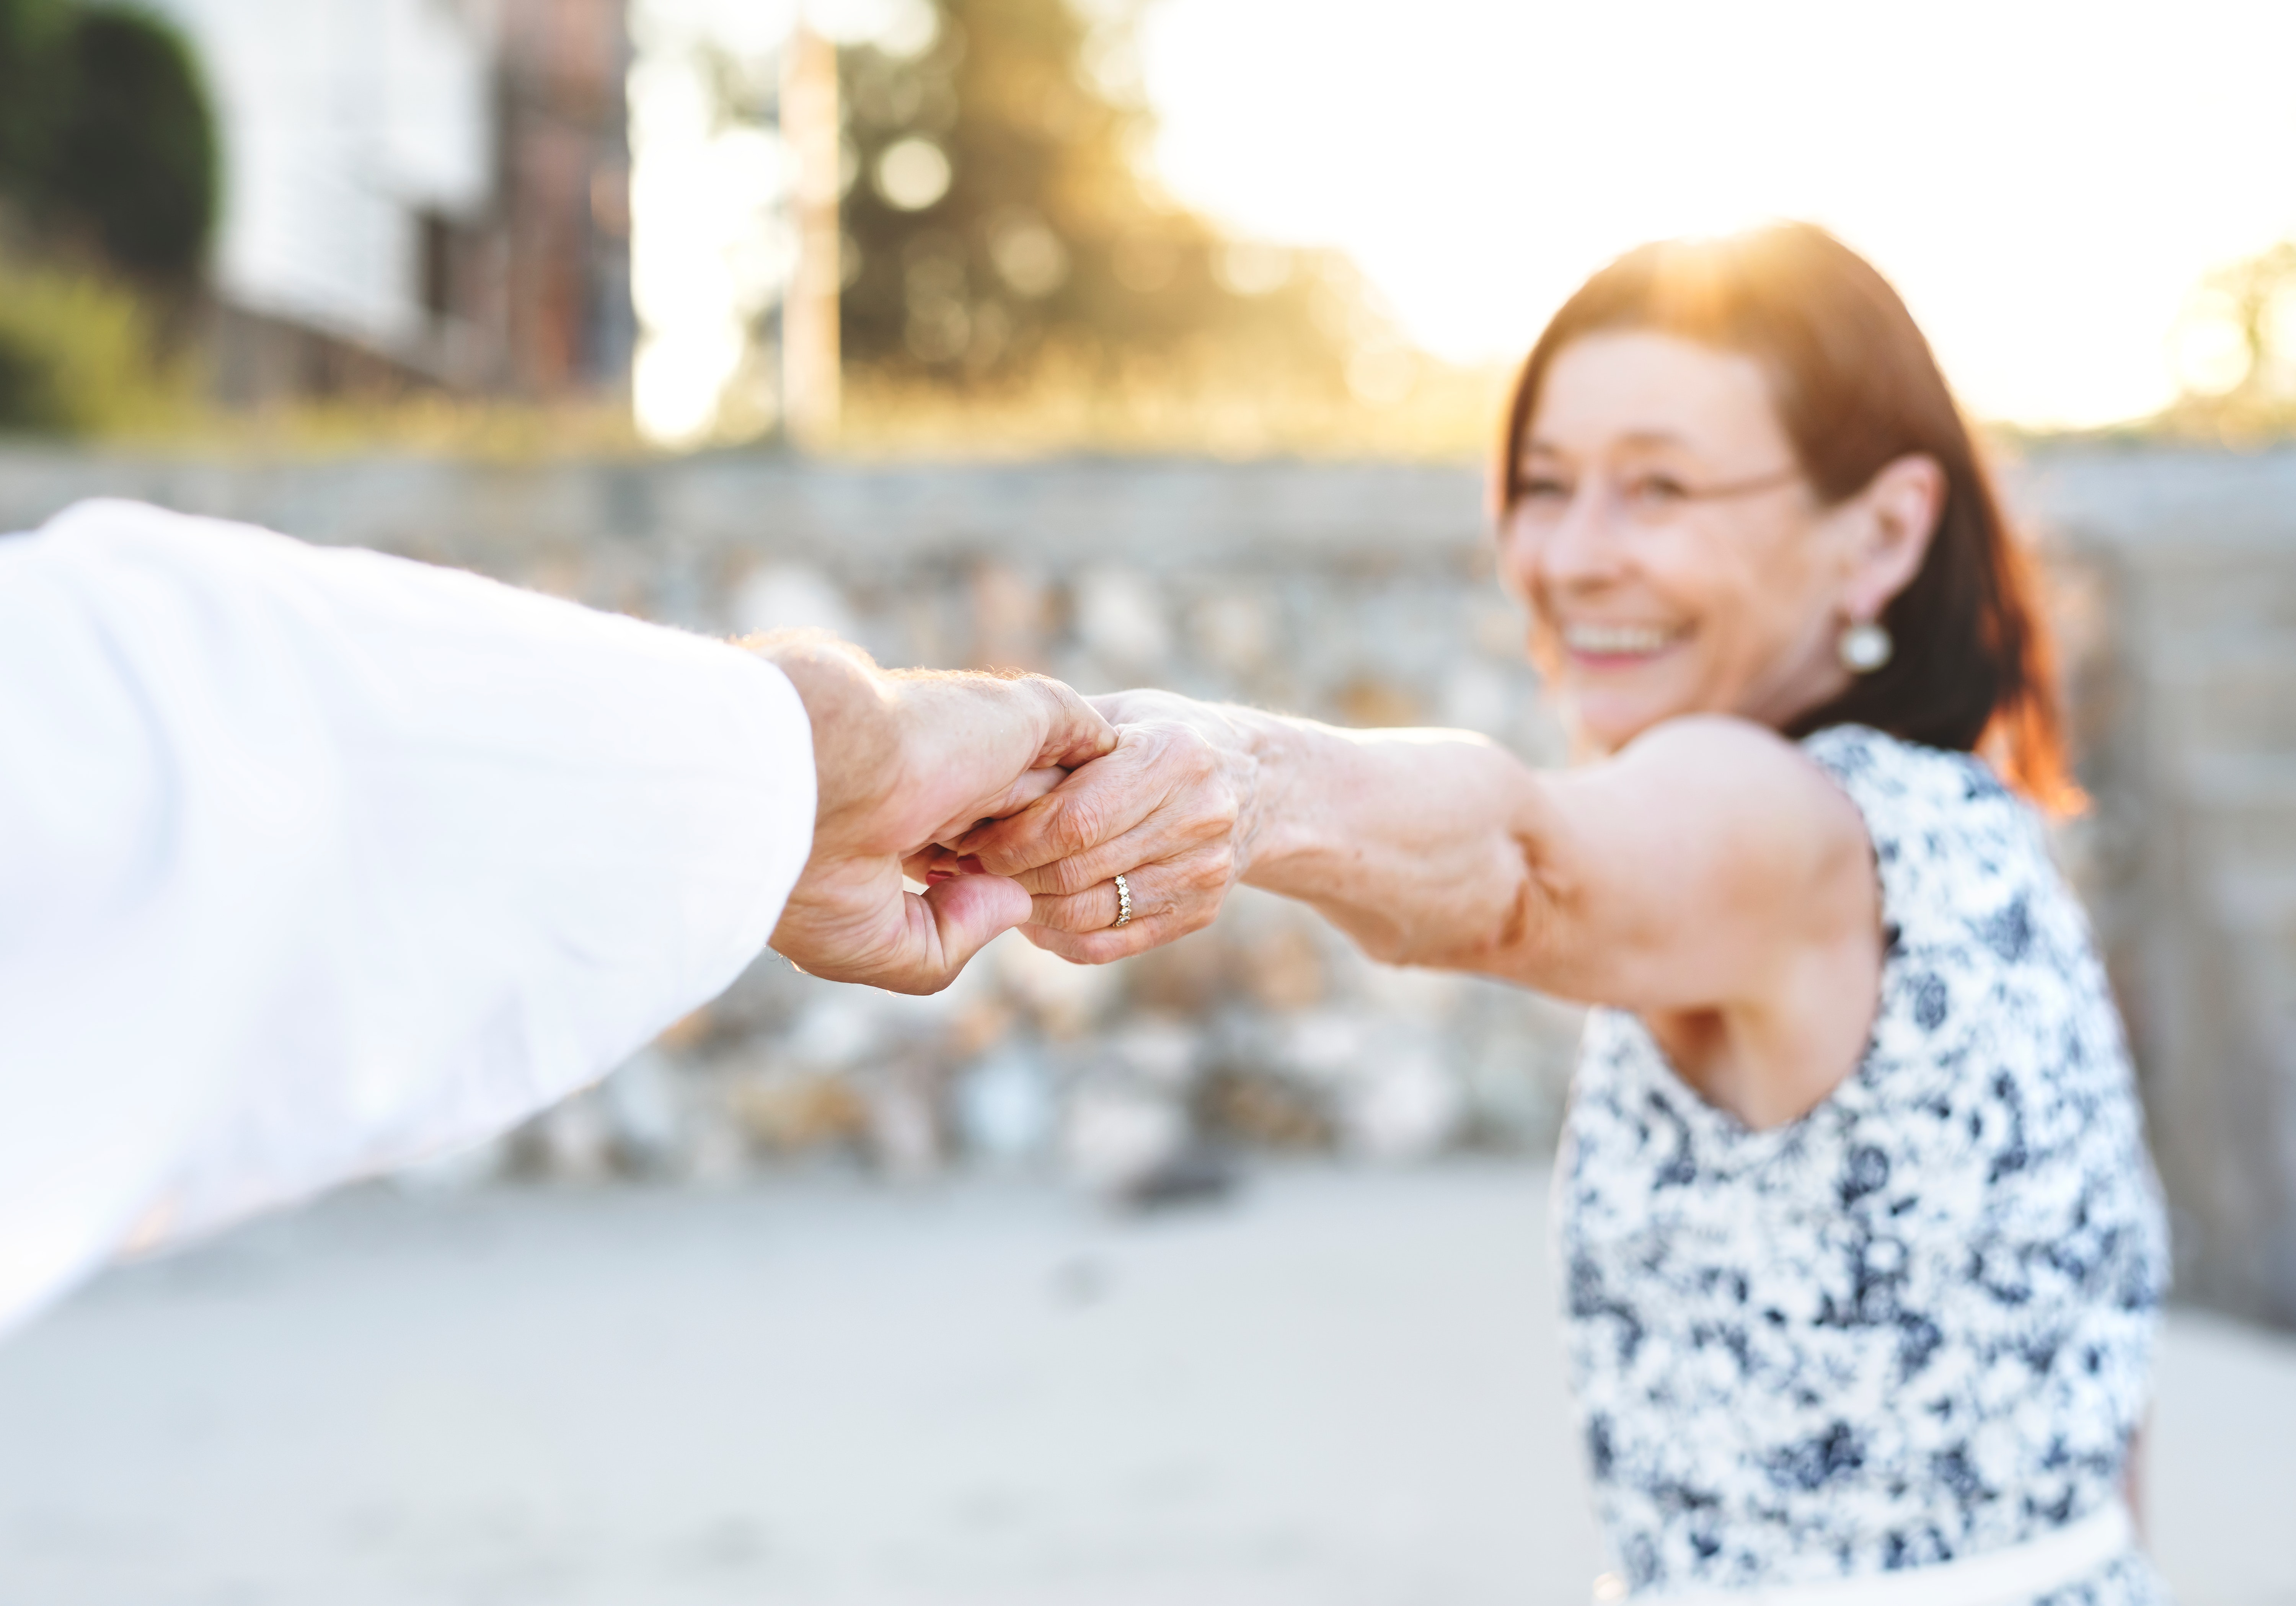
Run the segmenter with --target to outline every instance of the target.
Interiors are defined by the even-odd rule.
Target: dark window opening
[[[420,302],[425,313],[433,323],[445,320],[454,310],[454,226],[448,219],[436,212],[423,212],[418,217],[420,242]]]

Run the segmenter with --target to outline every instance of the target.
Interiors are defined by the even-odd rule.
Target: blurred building
[[[191,37],[208,77],[218,115],[225,167],[224,209],[215,263],[217,382],[226,399],[240,403],[435,386],[459,391],[544,396],[623,386],[634,335],[629,294],[625,87],[628,47],[621,0],[156,0]]]

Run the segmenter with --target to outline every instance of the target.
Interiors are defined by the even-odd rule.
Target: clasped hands
[[[1260,807],[1258,763],[1245,735],[1215,708],[1160,692],[1127,692],[1090,700],[1046,677],[879,670],[859,650],[817,633],[777,633],[747,643],[787,673],[809,713],[818,793],[813,851],[771,939],[774,948],[814,975],[915,994],[939,991],[989,939],[1017,926],[1037,945],[1078,963],[1103,963],[1156,946],[1209,924],[1246,866]],[[1119,927],[1116,874],[1126,874],[1133,915]]]

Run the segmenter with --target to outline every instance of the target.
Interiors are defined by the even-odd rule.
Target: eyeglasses
[[[1510,516],[1538,530],[1559,527],[1577,501],[1583,485],[1595,487],[1629,525],[1644,529],[1661,528],[1693,504],[1757,495],[1796,482],[1802,477],[1800,469],[1789,466],[1757,477],[1700,486],[1669,472],[1652,470],[1635,471],[1616,480],[1593,476],[1578,487],[1560,474],[1535,470],[1521,473],[1513,489]]]

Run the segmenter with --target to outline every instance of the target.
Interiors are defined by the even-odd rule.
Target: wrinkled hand
[[[1217,707],[1161,692],[1127,692],[1089,701],[1117,725],[1116,746],[1013,815],[975,828],[955,841],[939,863],[953,868],[961,856],[991,875],[1010,877],[1036,896],[1024,931],[1032,942],[1075,963],[1105,963],[1147,950],[1208,925],[1246,867],[1259,803],[1259,768],[1245,731]],[[1112,877],[1127,875],[1134,918],[1118,929],[1119,901]]]
[[[1106,721],[1070,688],[1049,678],[879,671],[859,650],[815,633],[781,633],[748,643],[789,674],[811,717],[819,789],[812,853],[774,933],[771,946],[812,974],[910,993],[939,992],[983,944],[1035,914],[1029,891],[993,873],[940,877],[922,895],[905,890],[904,868],[933,843],[955,840],[985,820],[1009,815],[1046,796],[1071,769],[1112,750],[1118,738]]]

